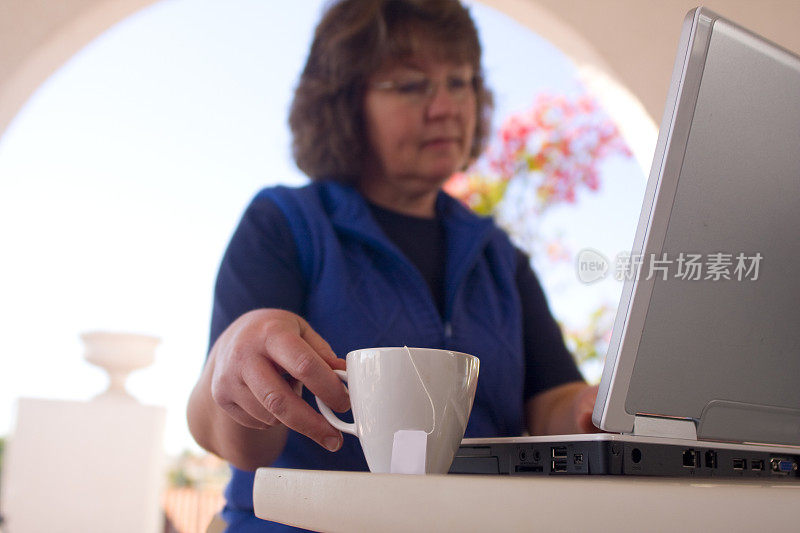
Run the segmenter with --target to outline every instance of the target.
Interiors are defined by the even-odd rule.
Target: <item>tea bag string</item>
[[[430,393],[427,388],[423,379],[415,363],[408,346],[404,346],[407,353],[410,361],[428,398],[431,407],[432,419],[432,426],[431,430],[426,432],[427,435],[431,435],[435,429],[435,407]]]

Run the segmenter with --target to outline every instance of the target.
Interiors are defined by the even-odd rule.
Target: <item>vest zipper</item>
[[[445,340],[450,340],[452,336],[452,326],[451,322],[448,321],[444,323],[444,334]]]

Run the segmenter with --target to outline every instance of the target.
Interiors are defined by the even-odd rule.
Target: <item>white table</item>
[[[456,531],[460,532],[527,531],[727,531],[769,532],[800,531],[800,483],[615,477],[537,477],[438,475],[419,476],[262,468],[257,471],[254,488],[255,515],[262,518],[320,531]]]

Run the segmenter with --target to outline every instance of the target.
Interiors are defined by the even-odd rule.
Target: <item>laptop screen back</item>
[[[687,17],[639,226],[630,264],[642,264],[640,272],[625,284],[594,415],[596,425],[610,431],[631,432],[636,413],[695,420],[698,436],[725,440],[800,444],[800,284],[800,149],[800,58],[701,8]]]

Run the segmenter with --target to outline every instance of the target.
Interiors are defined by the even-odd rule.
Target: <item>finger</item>
[[[252,394],[243,382],[234,378],[230,375],[219,372],[215,372],[212,378],[211,389],[211,395],[214,402],[229,416],[235,421],[242,426],[254,429],[266,429],[267,427],[264,422],[246,412],[239,404],[242,397],[252,396]]]
[[[262,425],[266,427],[272,427],[281,423],[271,412],[266,409],[254,395],[252,391],[243,381],[241,387],[242,391],[238,396],[238,407],[255,420]]]
[[[291,388],[298,396],[302,396],[303,383],[300,381],[288,375],[284,377]]]
[[[252,429],[256,429],[261,430],[268,429],[269,426],[248,414],[246,411],[236,404],[230,404],[223,407],[227,415],[231,417],[235,421],[242,426]]]
[[[290,387],[298,396],[302,396],[303,383],[295,378],[287,372],[276,363],[273,360],[271,363],[275,368],[280,377],[288,383]]]
[[[590,413],[593,411],[597,396],[598,390],[596,386],[587,387],[581,394],[580,399],[580,406],[579,408],[583,411],[587,411]]]
[[[303,319],[300,323],[300,334],[302,339],[326,362],[333,368],[345,370],[345,361],[337,356],[328,343]]]
[[[265,342],[266,351],[274,362],[295,378],[302,382],[313,393],[322,399],[325,403],[338,411],[347,411],[350,407],[349,397],[345,387],[339,377],[332,371],[330,367],[305,340],[291,332],[283,332],[268,336]]]
[[[244,369],[242,375],[243,380],[250,390],[255,398],[259,399],[262,406],[283,424],[292,429],[307,436],[331,451],[338,450],[342,442],[342,436],[340,432],[329,424],[322,415],[317,412],[307,403],[294,392],[287,382],[272,369],[264,365],[251,364]]]
[[[593,433],[600,431],[594,425],[592,419],[592,412],[585,412],[580,414],[577,421],[577,425],[579,432],[584,433]]]
[[[594,406],[598,390],[598,386],[587,386],[579,393],[576,404],[576,421],[580,432],[585,433],[595,432],[600,431],[593,424],[592,418]]]

